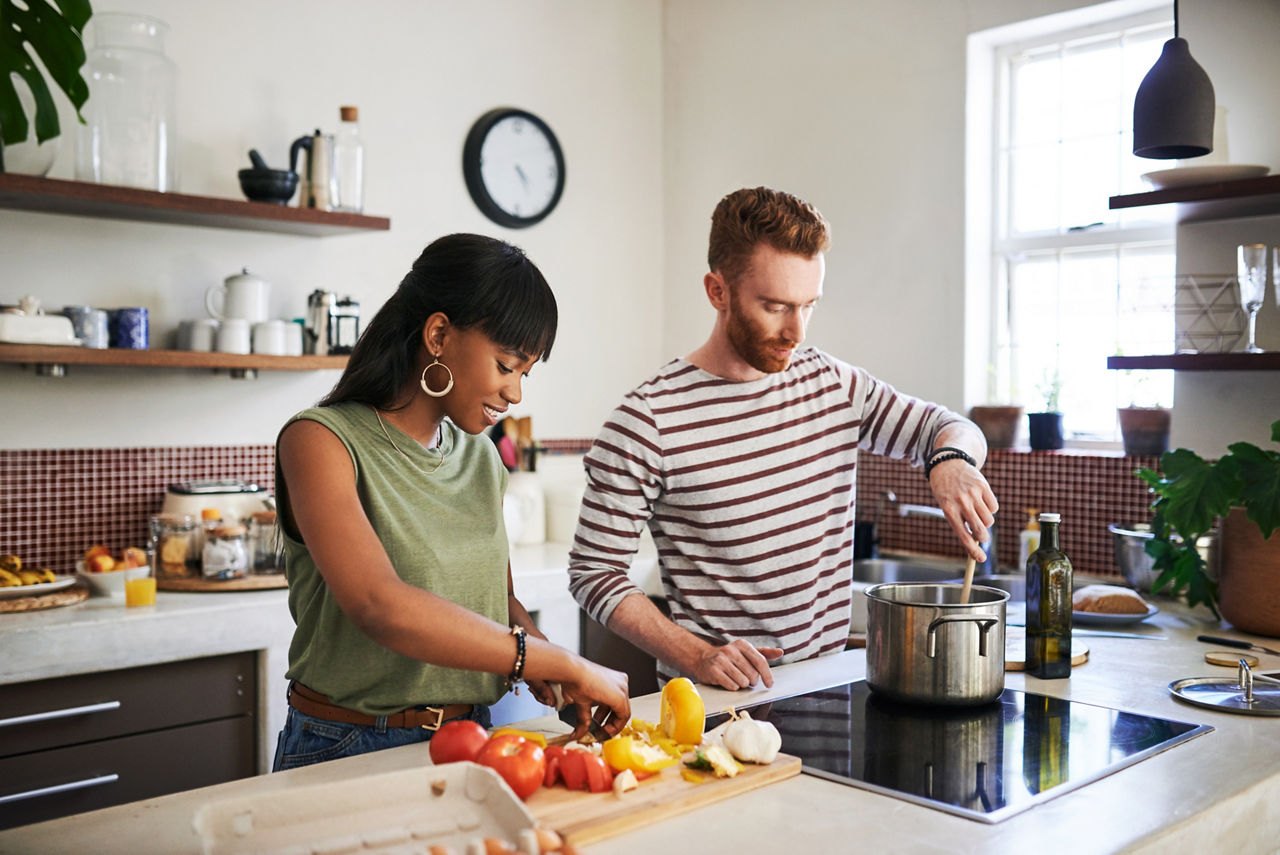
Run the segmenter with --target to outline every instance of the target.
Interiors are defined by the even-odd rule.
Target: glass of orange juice
[[[154,606],[156,599],[156,581],[151,563],[144,566],[125,569],[125,599],[127,607],[142,606]]]

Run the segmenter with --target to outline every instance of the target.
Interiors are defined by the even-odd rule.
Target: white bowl
[[[76,565],[77,576],[86,581],[94,595],[118,598],[125,598],[125,580],[144,577],[150,575],[151,571],[148,566],[128,568],[102,573],[94,573],[86,572],[83,562],[79,561]]]

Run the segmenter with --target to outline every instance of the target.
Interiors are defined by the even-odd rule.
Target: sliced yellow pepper
[[[642,719],[633,717],[628,723],[626,728],[636,733],[651,733],[657,729],[654,724]]]
[[[663,734],[681,744],[699,744],[702,739],[705,717],[704,704],[694,685],[688,678],[680,677],[669,681],[664,687],[661,694],[661,715],[660,724]]]
[[[684,780],[696,785],[704,783],[706,779],[702,773],[686,768],[681,770],[681,776]]]
[[[631,736],[625,735],[611,738],[603,744],[603,757],[606,763],[618,773],[629,769],[634,773],[651,774],[678,763],[678,757],[673,757],[661,750],[643,743]]]
[[[501,727],[493,732],[492,736],[496,736],[504,734],[514,734],[522,737],[531,742],[534,742],[542,748],[547,748],[547,738],[542,734],[526,731],[508,727]]]

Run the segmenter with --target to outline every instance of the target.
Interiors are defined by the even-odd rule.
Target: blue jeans
[[[396,727],[347,724],[309,716],[289,706],[285,725],[279,736],[272,771],[281,771],[305,766],[324,761],[390,748],[430,741],[435,732],[421,727]],[[469,715],[456,718],[477,721],[487,729],[491,726],[490,710],[487,706],[476,704]]]

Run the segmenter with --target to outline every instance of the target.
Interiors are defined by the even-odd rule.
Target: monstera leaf
[[[1248,518],[1258,525],[1264,538],[1270,538],[1280,526],[1280,454],[1243,441],[1229,445],[1227,454],[1215,461],[1207,461],[1188,449],[1177,449],[1161,455],[1161,472],[1140,469],[1137,473],[1156,497],[1153,503],[1152,536],[1145,548],[1159,574],[1153,589],[1185,597],[1192,607],[1203,602],[1218,616],[1216,587],[1195,547],[1198,539],[1212,529],[1215,518],[1226,515],[1232,507],[1245,507]],[[1280,444],[1280,420],[1271,424],[1271,440]]]
[[[88,87],[80,72],[86,58],[82,40],[82,31],[92,13],[88,0],[0,0],[0,146],[21,143],[29,137],[29,126],[14,84],[13,75],[20,77],[29,88],[35,101],[35,127],[37,142],[43,142],[61,134],[57,108],[43,74],[32,57],[32,50],[55,82],[79,112],[89,95]]]

